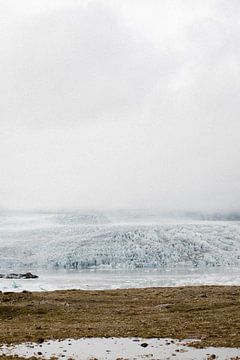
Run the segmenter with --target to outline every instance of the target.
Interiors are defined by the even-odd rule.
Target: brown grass
[[[0,293],[0,344],[18,343],[28,341],[42,341],[46,339],[59,339],[89,337],[146,337],[192,338],[201,339],[201,346],[221,346],[240,347],[240,287],[228,286],[199,286],[194,287],[134,289],[105,291],[85,291],[75,290],[33,293]]]

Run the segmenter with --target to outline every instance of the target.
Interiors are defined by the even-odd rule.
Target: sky
[[[236,0],[103,0],[96,1],[78,0],[0,0],[0,209],[27,210],[68,210],[145,209],[158,212],[175,211],[226,212],[240,210],[240,2]]]

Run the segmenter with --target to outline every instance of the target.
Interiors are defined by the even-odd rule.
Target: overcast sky
[[[165,0],[110,0],[106,1],[62,0],[0,0],[0,208],[19,209],[97,209],[149,209],[159,211],[193,210],[198,211],[229,211],[240,210],[240,2],[236,0]]]

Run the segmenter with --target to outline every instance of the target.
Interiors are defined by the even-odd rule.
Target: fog
[[[117,0],[111,1],[57,0],[0,0],[0,209],[26,210],[91,209],[97,210],[116,209],[145,209],[157,211],[188,211],[221,212],[240,210],[240,101],[240,2],[235,0],[198,1],[186,0]]]

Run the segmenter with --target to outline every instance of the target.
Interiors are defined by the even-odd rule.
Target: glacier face
[[[45,214],[0,214],[0,269],[20,269],[24,268],[33,269],[64,269],[109,268],[129,269],[144,268],[172,268],[180,266],[188,266],[197,268],[204,267],[213,267],[240,266],[240,222],[213,221],[189,222],[182,221],[174,222],[159,221],[152,223],[142,221],[134,223],[118,222],[104,215],[94,214]]]

